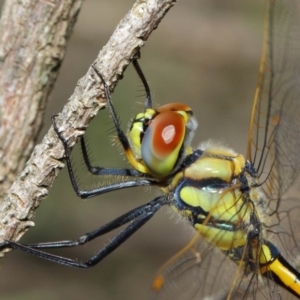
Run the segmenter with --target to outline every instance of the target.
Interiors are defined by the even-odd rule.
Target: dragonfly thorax
[[[244,157],[227,148],[215,148],[208,144],[200,157],[177,174],[170,185],[169,190],[173,195],[174,200],[173,203],[174,208],[184,216],[188,218],[196,230],[202,236],[211,243],[223,250],[227,250],[245,245],[247,241],[247,231],[250,223],[254,208],[249,199],[249,192],[244,192],[245,183],[240,181],[239,178],[248,178],[243,174],[248,171],[245,168],[246,162]]]

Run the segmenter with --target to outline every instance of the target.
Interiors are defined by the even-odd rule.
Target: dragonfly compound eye
[[[172,171],[178,160],[185,136],[186,130],[186,123],[182,115],[173,111],[169,111],[161,113],[155,117],[147,129],[144,135],[141,148],[142,159],[146,165],[151,171],[159,176],[166,176]]]

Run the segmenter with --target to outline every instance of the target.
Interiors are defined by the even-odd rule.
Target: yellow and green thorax
[[[248,197],[248,193],[243,193],[241,179],[244,175],[246,162],[244,157],[227,148],[217,147],[208,145],[204,150],[198,150],[199,155],[192,163],[176,174],[168,188],[173,195],[174,199],[172,203],[173,207],[184,216],[188,217],[199,234],[219,248],[223,250],[227,250],[245,245],[247,241],[247,230],[253,210],[249,201],[244,197]]]

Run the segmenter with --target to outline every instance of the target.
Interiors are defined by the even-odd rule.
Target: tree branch
[[[24,170],[17,178],[0,207],[0,217],[1,223],[0,236],[5,239],[18,240],[33,223],[30,219],[41,200],[47,196],[48,190],[63,165],[61,161],[65,153],[62,146],[51,127],[41,143],[36,146]],[[132,59],[143,45],[151,33],[158,25],[169,9],[175,4],[176,0],[138,0],[130,11],[121,21],[107,44],[100,52],[96,60],[96,65],[112,90]],[[90,67],[87,74],[79,80],[73,94],[57,119],[58,126],[68,141],[71,148],[79,137],[83,135],[90,121],[105,104],[105,93],[100,88],[100,84]]]

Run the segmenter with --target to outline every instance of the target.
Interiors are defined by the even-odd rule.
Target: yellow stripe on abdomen
[[[299,274],[295,274],[295,270],[290,268],[289,264],[285,265],[279,258],[276,258],[267,268],[275,274],[276,274],[278,278],[281,282],[283,286],[285,286],[293,291],[298,295],[300,296],[300,287]]]

